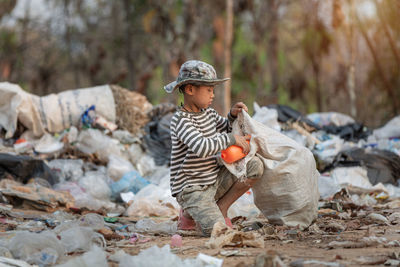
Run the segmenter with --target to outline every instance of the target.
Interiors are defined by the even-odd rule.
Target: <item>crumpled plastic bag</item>
[[[255,113],[253,117],[253,119],[262,123],[265,125],[270,127],[278,131],[282,130],[278,122],[278,113],[276,109],[270,109],[266,107],[260,107],[255,101],[253,104]]]
[[[206,246],[212,249],[226,247],[224,246],[241,247],[249,247],[264,248],[265,244],[264,243],[264,239],[258,233],[254,232],[244,232],[232,229],[227,226],[224,223],[218,222],[214,224],[210,239],[210,240],[206,242]]]
[[[400,116],[396,116],[388,122],[382,127],[373,131],[373,135],[377,138],[375,139],[387,139],[393,137],[400,137]]]
[[[232,133],[241,135],[250,134],[251,138],[250,144],[251,148],[249,154],[243,159],[232,164],[224,163],[231,173],[241,180],[245,179],[246,173],[246,165],[249,160],[256,155],[264,162],[264,171],[263,175],[253,188],[255,204],[269,221],[271,223],[280,225],[284,224],[290,226],[298,226],[302,229],[307,228],[317,216],[319,194],[318,189],[318,183],[319,173],[316,168],[316,164],[311,151],[281,133],[266,126],[254,120],[244,111],[238,115],[238,117],[232,127]]]

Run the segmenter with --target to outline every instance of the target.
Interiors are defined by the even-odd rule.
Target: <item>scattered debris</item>
[[[213,248],[221,248],[226,246],[239,247],[245,247],[245,246],[249,247],[264,248],[264,241],[262,237],[258,233],[252,232],[241,232],[230,228],[223,223],[217,222],[214,226],[212,231],[210,241],[206,242],[206,246]]]
[[[269,250],[265,253],[259,254],[256,258],[255,262],[254,267],[286,267],[287,265],[282,261],[277,252],[272,250]]]

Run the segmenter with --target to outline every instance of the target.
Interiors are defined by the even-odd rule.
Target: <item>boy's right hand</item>
[[[250,140],[251,136],[249,135],[242,136],[238,135],[234,135],[235,141],[236,141],[235,145],[242,147],[244,155],[250,152],[250,144],[245,140]]]

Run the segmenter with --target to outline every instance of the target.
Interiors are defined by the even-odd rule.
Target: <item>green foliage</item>
[[[1,30],[0,28],[0,50],[1,54],[4,54],[15,53],[17,49],[17,45],[18,46],[16,33],[12,30],[6,28],[2,28]]]
[[[202,60],[206,62],[213,62],[212,47],[212,43],[210,42],[203,44],[200,49],[200,56],[201,60]]]
[[[162,80],[163,75],[163,71],[162,67],[158,67],[153,71],[153,76],[149,83],[148,95],[151,100],[152,104],[156,105],[162,102],[162,101],[167,95],[167,94],[163,88],[164,84],[162,83],[163,79]]]

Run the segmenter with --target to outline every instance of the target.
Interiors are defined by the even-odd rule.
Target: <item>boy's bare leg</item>
[[[222,215],[226,218],[229,207],[239,198],[253,186],[253,184],[259,179],[248,179],[244,182],[242,182],[236,181],[232,186],[217,202],[218,207],[221,211]]]

